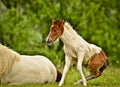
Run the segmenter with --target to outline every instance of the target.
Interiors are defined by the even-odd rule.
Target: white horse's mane
[[[16,52],[10,49],[5,46],[4,47],[1,43],[0,45],[0,77],[3,76],[3,75],[8,73],[9,71],[10,69],[11,71],[12,66],[17,62],[20,60],[20,54],[19,54]]]

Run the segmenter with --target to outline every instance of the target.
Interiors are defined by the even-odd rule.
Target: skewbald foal
[[[59,86],[62,86],[64,82],[64,80],[68,70],[69,70],[70,65],[73,58],[77,58],[77,68],[81,75],[82,79],[76,82],[75,85],[78,85],[83,84],[85,86],[87,85],[87,81],[91,79],[96,78],[100,76],[101,76],[101,75],[103,71],[107,66],[108,65],[108,61],[107,57],[104,52],[101,48],[93,44],[91,44],[86,41],[80,36],[79,36],[69,23],[65,22],[63,21],[65,20],[53,20],[51,25],[49,34],[46,40],[47,43],[51,43],[55,41],[56,41],[57,38],[59,38],[63,41],[64,45],[63,50],[64,48],[65,56],[65,65],[63,70],[63,74],[59,84]],[[87,65],[88,70],[89,68],[90,75],[89,75],[85,77],[82,70],[82,65]]]

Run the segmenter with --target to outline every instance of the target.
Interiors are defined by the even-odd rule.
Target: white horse
[[[21,55],[18,53],[10,49],[5,46],[4,47],[1,43],[0,45],[0,80],[1,84],[23,84],[34,83],[32,84],[38,83],[42,84],[43,83],[51,83],[57,81],[59,81],[61,74],[57,72],[56,68],[52,62],[47,58],[43,56],[38,55],[34,56]]]
[[[51,43],[55,41],[56,41],[57,38],[59,38],[63,41],[64,45],[65,59],[65,65],[63,71],[62,79],[60,81],[59,86],[62,86],[63,85],[66,74],[69,69],[71,62],[73,58],[77,58],[77,68],[81,75],[82,79],[82,80],[77,81],[75,84],[75,85],[79,85],[79,84],[83,83],[84,87],[85,86],[87,85],[87,81],[85,80],[88,80],[101,76],[101,75],[103,71],[106,67],[108,63],[108,61],[107,57],[101,48],[96,46],[97,45],[91,44],[86,41],[80,36],[78,35],[69,23],[65,22],[63,21],[65,20],[53,20],[52,23],[50,30],[50,32],[46,40],[47,43]],[[90,76],[89,74],[86,78],[84,75],[82,71],[82,64],[87,65],[88,68],[90,72]]]

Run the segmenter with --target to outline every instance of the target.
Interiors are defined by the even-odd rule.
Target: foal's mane
[[[68,22],[65,22],[64,27],[66,29],[71,33],[73,34],[77,34],[77,33],[73,28]]]
[[[0,77],[3,75],[8,73],[11,69],[14,64],[20,60],[20,54],[19,54],[11,49],[10,49],[6,47],[1,44],[0,45]]]

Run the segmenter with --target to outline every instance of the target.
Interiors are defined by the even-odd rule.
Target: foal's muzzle
[[[52,38],[47,38],[46,41],[47,43],[51,43],[52,42]]]

